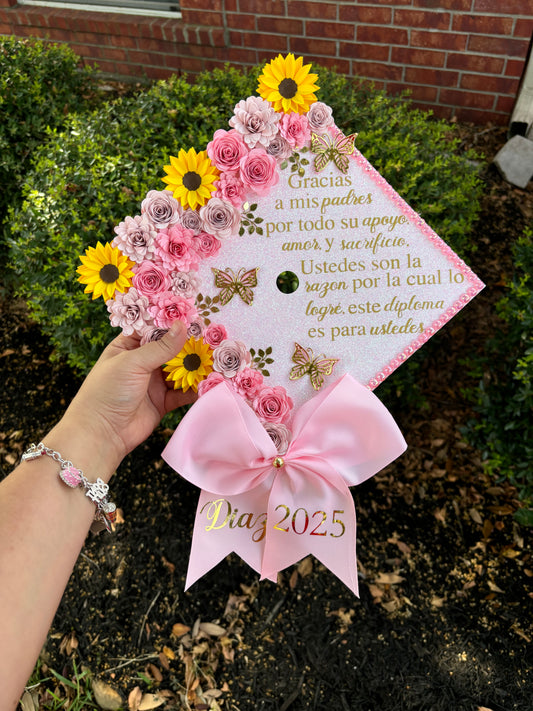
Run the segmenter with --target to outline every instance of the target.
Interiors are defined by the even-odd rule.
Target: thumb
[[[179,320],[175,320],[172,324],[169,330],[161,339],[147,343],[134,351],[138,363],[146,372],[150,372],[166,363],[176,356],[182,349],[187,339],[187,334],[185,324]]]

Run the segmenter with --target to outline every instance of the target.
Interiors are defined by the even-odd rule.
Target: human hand
[[[83,428],[84,434],[90,437],[96,447],[104,448],[112,471],[119,464],[122,458],[148,437],[164,415],[177,407],[194,402],[197,396],[193,391],[173,390],[166,382],[161,366],[173,358],[183,347],[187,338],[185,326],[180,321],[176,321],[162,339],[139,346],[139,337],[119,335],[107,346],[67,410],[62,422]]]

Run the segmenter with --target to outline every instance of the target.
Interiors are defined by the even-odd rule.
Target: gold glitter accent
[[[278,456],[279,457],[275,457],[272,463],[275,468],[280,468],[284,466],[284,460],[283,458]]]

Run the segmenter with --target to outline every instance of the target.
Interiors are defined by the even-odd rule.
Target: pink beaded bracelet
[[[82,471],[74,467],[71,461],[63,459],[59,452],[45,446],[41,441],[38,445],[32,443],[28,449],[22,454],[22,461],[30,461],[38,458],[43,455],[49,456],[60,465],[59,476],[66,485],[72,488],[81,487],[85,489],[85,495],[95,504],[96,510],[91,531],[96,534],[104,528],[109,532],[113,532],[116,519],[116,505],[108,500],[109,487],[102,479],[97,478],[96,482],[90,482],[85,476]]]

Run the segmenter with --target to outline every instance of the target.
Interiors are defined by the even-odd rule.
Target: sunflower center
[[[185,188],[190,191],[196,191],[200,186],[202,182],[202,178],[197,172],[189,171],[183,175],[182,181]]]
[[[281,96],[286,99],[292,99],[296,94],[298,90],[298,86],[296,82],[291,78],[285,78],[279,83],[278,90]]]
[[[113,264],[106,264],[100,269],[99,276],[102,281],[106,283],[113,283],[119,278],[120,274],[119,270],[117,266]]]
[[[191,372],[197,370],[200,366],[202,361],[200,356],[196,353],[192,353],[186,355],[183,360],[183,367],[187,370]]]

